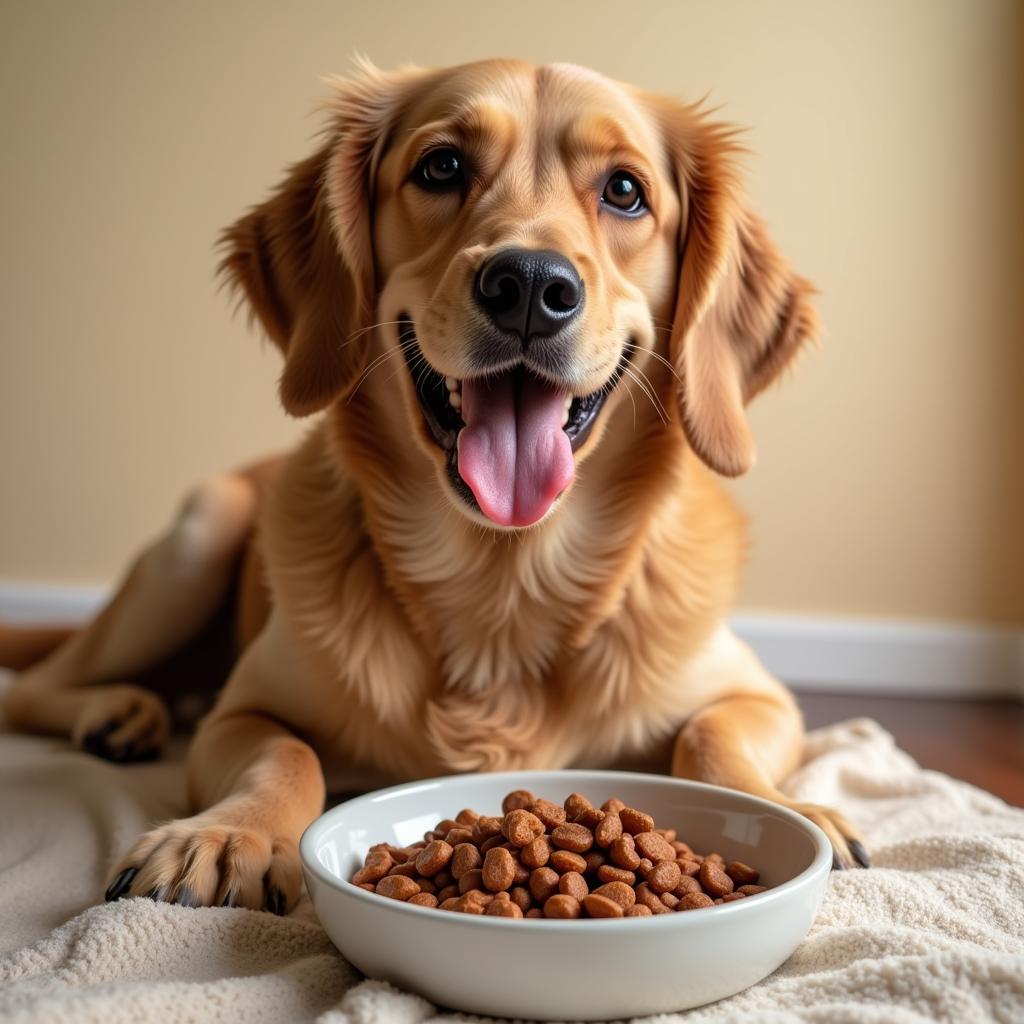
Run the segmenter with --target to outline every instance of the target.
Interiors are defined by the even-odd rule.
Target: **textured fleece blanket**
[[[286,920],[241,909],[189,909],[136,899],[95,907],[107,869],[147,822],[182,813],[181,766],[173,761],[133,767],[112,766],[53,742],[0,734],[0,1019],[5,1022],[276,1021],[334,1024],[410,1024],[463,1018],[440,1012],[418,997],[363,978],[338,955],[319,926],[307,902]],[[808,738],[805,765],[785,787],[800,799],[835,804],[862,826],[876,865],[869,871],[833,874],[814,929],[789,961],[760,984],[718,1004],[659,1019],[659,1024],[740,1021],[1006,1022],[1024,1022],[1024,814],[983,791],[917,766],[876,723],[859,719],[816,732]]]

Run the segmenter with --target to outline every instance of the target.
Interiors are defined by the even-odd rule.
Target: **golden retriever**
[[[234,603],[238,657],[213,710],[199,725],[187,760],[193,817],[160,825],[143,836],[116,866],[107,899],[140,894],[188,905],[228,904],[286,912],[301,894],[298,837],[323,808],[327,784],[353,787],[453,772],[588,765],[646,765],[767,797],[807,814],[830,835],[838,867],[868,862],[854,830],[835,810],[793,803],[776,786],[801,758],[802,722],[795,701],[725,625],[744,554],[744,523],[715,478],[746,472],[755,456],[744,405],[776,377],[818,328],[808,283],[790,271],[740,191],[734,133],[697,109],[572,66],[494,60],[448,69],[381,72],[367,65],[336,85],[322,146],[290,171],[277,192],[226,231],[223,269],[284,357],[279,398],[293,416],[324,412],[299,448],[282,459],[205,482],[188,497],[172,528],[139,557],[116,596],[94,622],[19,676],[5,703],[16,728],[61,734],[117,760],[147,754],[167,737],[167,707],[136,681],[200,632],[229,596]]]

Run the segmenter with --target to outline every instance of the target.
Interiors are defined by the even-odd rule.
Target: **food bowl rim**
[[[328,810],[307,827],[300,840],[300,855],[304,868],[327,886],[339,891],[344,897],[367,903],[381,913],[428,915],[437,923],[447,922],[479,927],[514,928],[533,935],[537,929],[546,934],[606,928],[611,920],[620,928],[643,929],[701,928],[705,922],[735,920],[741,924],[743,915],[787,899],[797,891],[812,885],[832,868],[833,852],[830,842],[821,828],[801,814],[766,799],[741,791],[690,780],[655,774],[605,770],[566,769],[562,770],[535,770],[449,775],[400,784],[357,796]],[[409,795],[470,779],[484,779],[498,783],[505,779],[518,784],[512,788],[527,788],[521,784],[540,777],[547,779],[553,775],[588,784],[616,780],[697,790],[734,797],[738,795],[802,829],[816,846],[815,856],[805,869],[793,877],[753,897],[691,911],[625,918],[594,919],[582,918],[563,920],[542,918],[509,919],[495,916],[447,913],[371,893],[329,872],[315,856],[321,835],[333,828],[333,820],[362,804],[376,803],[401,795]]]

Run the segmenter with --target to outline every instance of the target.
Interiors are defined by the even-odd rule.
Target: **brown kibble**
[[[648,874],[646,880],[650,889],[657,894],[672,892],[679,884],[682,874],[677,864],[673,861],[666,860],[657,863]]]
[[[597,868],[596,875],[601,882],[612,882],[616,881],[624,883],[631,886],[636,883],[636,876],[634,872],[604,864]]]
[[[594,841],[593,833],[583,825],[566,823],[558,826],[551,832],[551,841],[556,847],[578,853],[583,853],[590,849]]]
[[[499,847],[505,847],[509,846],[503,835],[499,834],[488,838],[481,843],[478,848],[483,856],[491,849]]]
[[[597,845],[603,848],[609,848],[613,842],[622,836],[623,828],[621,820],[616,813],[609,812],[594,828],[594,839]]]
[[[675,852],[668,841],[664,837],[653,831],[645,831],[634,835],[637,850],[642,856],[656,863],[664,860],[675,861]]]
[[[574,871],[582,874],[587,871],[587,860],[582,856],[567,850],[554,850],[549,857],[548,865],[560,873]]]
[[[601,894],[591,893],[582,900],[584,908],[591,918],[617,918],[624,916],[624,909],[619,903]]]
[[[473,841],[477,843],[482,843],[493,836],[501,834],[502,830],[502,818],[487,816],[481,816],[474,823],[471,829],[473,837]]]
[[[407,861],[403,863],[394,865],[387,874],[393,876],[415,877],[418,873],[415,861]]]
[[[680,898],[677,909],[680,911],[686,911],[704,908],[714,905],[711,897],[703,893],[691,892]]]
[[[436,840],[429,843],[418,855],[413,863],[418,874],[427,877],[433,876],[446,867],[453,857],[453,847],[444,840]]]
[[[529,910],[533,903],[531,895],[528,889],[523,886],[517,886],[510,890],[510,898],[524,913]]]
[[[542,904],[551,896],[558,892],[559,882],[559,876],[552,868],[542,867],[531,872],[529,883],[529,890],[536,902]]]
[[[496,848],[489,851],[485,856],[482,869],[482,879],[485,887],[492,892],[497,892],[508,889],[513,883],[515,876],[515,862],[513,856],[506,848]]]
[[[551,801],[543,799],[537,799],[529,805],[528,810],[536,816],[544,825],[548,831],[566,822],[566,813],[563,807]]]
[[[581,825],[591,830],[595,828],[605,816],[605,812],[597,808],[590,807],[582,811],[573,819],[573,823]]]
[[[579,900],[571,895],[562,893],[550,896],[545,902],[543,908],[543,916],[548,918],[561,919],[574,919],[581,916],[581,905]]]
[[[699,880],[693,876],[681,875],[679,884],[673,890],[674,895],[681,897],[687,893],[692,892],[701,892],[702,890]]]
[[[507,815],[511,811],[519,809],[526,809],[535,799],[534,795],[529,791],[520,789],[510,792],[504,799],[502,803],[502,811],[503,815]]]
[[[508,918],[521,919],[523,916],[523,912],[518,905],[507,900],[499,900],[495,899],[488,904],[484,912],[488,916],[496,916]]]
[[[558,883],[558,893],[574,897],[577,901],[581,901],[590,891],[586,881],[580,873],[574,872],[567,872],[560,877]]]
[[[590,801],[580,793],[572,793],[565,801],[563,806],[566,813],[567,819],[571,820],[575,819],[577,815],[592,807]]]
[[[419,886],[413,879],[403,875],[389,875],[379,880],[376,886],[376,894],[400,901],[405,901],[420,892]]]
[[[452,857],[449,863],[449,870],[454,879],[458,880],[469,871],[479,868],[482,863],[482,856],[477,847],[471,844],[461,844],[454,848]]]
[[[757,870],[742,862],[734,861],[727,864],[725,868],[725,872],[732,880],[737,887],[753,884],[757,883],[760,876]]]
[[[545,827],[542,821],[534,814],[524,809],[516,809],[506,814],[501,824],[501,832],[509,842],[520,848],[531,842],[545,833]]]
[[[381,850],[372,851],[367,855],[366,862],[353,876],[352,880],[355,884],[368,883],[375,883],[387,875],[394,863],[393,859],[388,852]]]
[[[473,836],[470,829],[461,825],[448,831],[444,837],[444,841],[454,848],[454,847],[463,843],[473,843]]]
[[[629,807],[624,807],[618,812],[624,831],[634,836],[643,833],[651,832],[655,826],[654,819],[648,814]]]
[[[655,914],[665,913],[669,911],[661,901],[659,896],[651,892],[646,882],[635,887],[634,892],[636,901],[646,906]]]
[[[636,902],[636,893],[632,887],[622,882],[609,882],[594,890],[595,894],[612,900],[617,903],[625,910]]]
[[[438,900],[435,894],[420,891],[422,892],[415,894],[408,899],[408,903],[435,909],[438,905]]]
[[[723,896],[734,890],[734,884],[732,880],[718,864],[708,858],[706,858],[700,869],[699,880],[705,892],[713,896]]]
[[[548,863],[551,855],[551,848],[550,843],[546,836],[539,836],[521,848],[520,861],[530,869],[541,867]]]
[[[614,841],[609,848],[609,854],[614,864],[623,869],[635,872],[639,865],[641,859],[635,848],[635,842],[631,835],[626,834]]]
[[[742,861],[727,862],[718,851],[699,855],[670,828],[657,827],[652,816],[611,797],[599,809],[580,793],[572,793],[561,805],[521,789],[509,793],[503,802],[503,817],[481,815],[469,808],[442,820],[419,841],[400,847],[380,842],[369,847],[364,864],[353,873],[351,882],[365,891],[430,909],[507,918],[641,917],[731,903],[766,891],[757,869]]]
[[[483,882],[482,871],[479,869],[474,869],[463,874],[458,880],[459,893],[464,894],[471,890],[483,890]]]

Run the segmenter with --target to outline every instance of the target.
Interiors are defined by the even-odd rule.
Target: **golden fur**
[[[817,327],[808,283],[791,272],[742,196],[732,132],[689,107],[571,66],[491,61],[453,69],[383,73],[369,67],[337,84],[322,147],[292,170],[277,191],[226,232],[223,270],[284,356],[280,401],[295,416],[325,411],[299,449],[279,462],[212,480],[196,489],[170,531],[141,556],[118,595],[93,624],[18,679],[6,708],[15,725],[136,751],[166,735],[167,711],[150,692],[126,683],[194,637],[224,598],[245,550],[237,618],[241,653],[217,705],[198,730],[188,761],[195,816],[148,832],[119,864],[110,894],[142,893],[189,904],[232,902],[282,911],[299,895],[296,840],[322,806],[326,785],[352,786],[459,771],[641,763],[765,795],[802,810],[827,829],[841,864],[864,859],[852,829],[834,810],[793,804],[775,786],[798,762],[803,727],[793,700],[725,626],[744,554],[744,523],[714,477],[745,472],[755,457],[744,405],[779,374]],[[606,383],[626,346],[631,362],[576,456],[576,480],[540,523],[528,530],[500,531],[452,493],[405,368],[395,321],[411,313],[422,355],[441,374],[463,378],[480,314],[468,300],[472,277],[487,255],[509,245],[559,251],[574,261],[587,285],[586,313],[573,329],[572,392],[582,396]],[[471,153],[475,174],[463,197],[427,195],[407,183],[417,152],[444,143]],[[598,213],[599,181],[618,166],[641,180],[652,212],[634,221]]]

